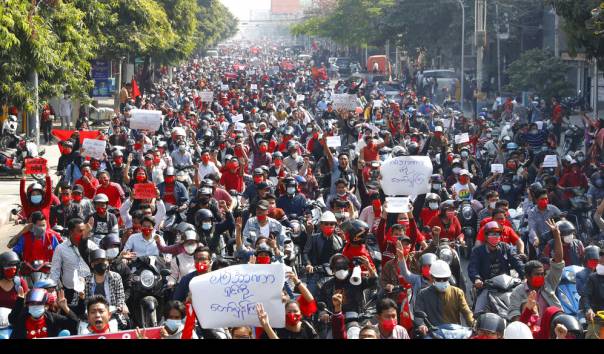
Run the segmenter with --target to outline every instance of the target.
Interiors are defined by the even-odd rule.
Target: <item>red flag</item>
[[[53,136],[54,136],[60,141],[64,141],[70,139],[73,134],[77,130],[67,130],[53,129],[51,132]],[[85,138],[93,139],[97,139],[101,134],[97,129],[93,131],[79,131],[79,136],[80,144],[82,144]]]
[[[132,84],[132,97],[135,99],[141,95],[138,85],[135,79],[132,79],[131,86]]]
[[[191,302],[186,302],[186,316],[185,323],[181,337],[181,339],[191,339],[195,325],[195,313],[193,308]]]

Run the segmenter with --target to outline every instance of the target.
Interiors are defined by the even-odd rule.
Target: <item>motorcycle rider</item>
[[[47,222],[41,212],[35,211],[30,218],[29,231],[22,234],[17,243],[12,249],[16,253],[19,255],[22,261],[31,264],[37,260],[50,263],[52,259],[55,250],[62,240],[60,240],[56,237],[54,232],[47,227]],[[21,273],[30,271],[25,266]]]
[[[83,211],[81,205],[73,200],[71,186],[65,182],[61,186],[61,191],[60,196],[61,204],[51,207],[50,216],[50,222],[51,226],[59,225],[65,228],[67,225],[68,220],[76,217],[80,218],[84,218]]]
[[[547,220],[560,217],[561,211],[554,205],[549,204],[549,200],[547,190],[542,190],[535,194],[536,198],[536,205],[528,212],[529,238],[529,242],[536,248],[540,245],[541,241],[540,239],[551,230],[548,226]]]
[[[477,218],[477,229],[480,229],[481,223],[485,218],[492,216],[493,209],[495,211],[497,201],[499,201],[499,193],[496,191],[489,191],[485,197],[486,207],[479,212]]]
[[[563,242],[563,249],[565,266],[575,265],[582,266],[585,253],[585,248],[581,240],[576,238],[576,230],[573,224],[567,220],[562,220],[555,223],[560,232]],[[550,258],[551,256],[551,250],[555,240],[550,240],[545,247],[543,251],[543,256]]]
[[[0,254],[0,307],[12,309],[15,305],[20,292],[27,293],[28,289],[27,281],[23,278],[17,275],[20,263],[21,263],[18,255],[12,251],[7,251]]]
[[[277,200],[277,207],[282,208],[286,215],[297,214],[301,214],[305,210],[307,206],[307,202],[305,197],[298,192],[298,185],[294,177],[286,177],[283,182],[285,189],[285,194],[280,196]]]
[[[476,324],[476,335],[470,339],[502,339],[504,332],[506,328],[506,321],[498,315],[493,313],[485,313],[480,315],[477,319]]]
[[[91,200],[94,196],[99,185],[99,182],[97,178],[93,176],[91,171],[90,162],[84,161],[81,166],[82,176],[81,178],[75,181],[75,185],[81,185],[84,191],[84,195]]]
[[[101,249],[96,249],[90,253],[90,264],[93,272],[85,277],[85,297],[90,298],[95,295],[101,295],[106,298],[110,306],[115,306],[120,315],[128,315],[128,309],[125,302],[125,296],[122,278],[118,273],[109,270],[109,262],[105,250]]]
[[[355,258],[360,258],[364,260],[361,268],[364,272],[371,271],[375,272],[375,265],[367,247],[365,242],[369,232],[369,226],[365,223],[359,220],[350,219],[341,224],[341,228],[345,235],[346,243],[342,252],[343,255],[348,258],[350,262],[353,262]]]
[[[601,311],[604,311],[604,293],[603,289],[604,279],[604,250],[599,250],[599,258],[594,272],[590,274],[581,295],[581,307],[585,313],[585,317],[588,322],[588,327],[586,339],[593,339],[598,338],[601,329],[604,325],[604,321],[600,317],[595,314]]]
[[[497,222],[501,229],[501,242],[504,242],[516,247],[516,252],[519,254],[524,254],[524,243],[517,234],[511,227],[506,224],[510,224],[509,223],[506,218],[506,214],[505,210],[501,209],[494,209],[492,212],[492,216],[487,223],[487,224],[493,221]],[[476,239],[475,248],[481,245],[485,242],[486,224],[480,228],[477,234]]]
[[[46,220],[50,220],[50,212],[53,194],[52,193],[52,181],[47,170],[45,182],[45,187],[43,187],[38,183],[34,183],[28,187],[27,193],[25,189],[26,177],[23,169],[23,173],[20,184],[20,200],[24,217],[28,219],[34,211],[38,211],[42,212]],[[50,223],[48,223],[47,228],[51,227]]]
[[[447,190],[446,187],[444,180],[440,174],[432,174],[430,178],[431,191],[429,192],[437,194],[440,198],[440,200],[447,200],[451,199],[451,196]]]
[[[339,152],[337,160],[336,160],[326,142],[326,134],[321,141],[329,169],[331,172],[330,195],[337,193],[336,188],[336,183],[340,178],[344,178],[348,183],[349,192],[354,193],[356,192],[356,185],[357,179],[356,175],[350,166],[350,157],[348,153],[344,152]]]
[[[235,221],[231,212],[231,211],[226,208],[226,203],[221,201],[221,210],[225,217],[222,221],[216,218],[210,210],[206,209],[201,209],[196,212],[195,217],[195,223],[196,229],[200,242],[210,248],[211,251],[215,253],[220,253],[219,245],[220,237],[226,232],[234,229]]]
[[[183,277],[179,282],[176,287],[173,295],[172,300],[177,300],[183,302],[185,301],[189,292],[189,283],[195,276],[204,274],[208,272],[212,269],[212,258],[210,250],[207,247],[199,246],[193,254],[195,265],[195,270],[188,274]]]
[[[195,266],[193,254],[199,245],[197,233],[193,230],[186,230],[183,236],[182,247],[185,251],[176,255],[171,262],[170,269],[171,274],[168,278],[168,287],[174,287],[182,278],[184,276],[195,270]]]
[[[600,248],[594,244],[589,246],[585,247],[584,268],[579,272],[575,273],[576,279],[576,285],[577,291],[580,296],[583,296],[584,289],[587,282],[589,276],[596,271],[600,256]]]
[[[256,209],[256,216],[248,219],[243,230],[243,241],[246,247],[256,243],[256,239],[261,236],[268,238],[271,237],[276,237],[279,246],[283,247],[286,239],[290,239],[285,235],[285,229],[280,222],[267,216],[270,205],[266,200],[260,200]]]
[[[129,281],[132,271],[120,256],[120,249],[122,245],[121,239],[113,234],[102,239],[99,245],[101,249],[105,250],[107,259],[109,262],[109,270],[118,274],[121,276],[124,293],[125,301],[129,300],[130,294],[130,281]]]
[[[450,240],[458,240],[463,241],[464,237],[459,220],[456,215],[455,205],[453,200],[448,200],[440,204],[440,212],[429,221],[427,225],[431,229],[437,226],[442,230],[441,238],[446,238]],[[427,239],[431,238],[431,234],[426,234]]]
[[[154,232],[155,222],[154,218],[147,215],[143,217],[141,224],[141,232],[133,234],[129,237],[125,244],[121,254],[122,258],[129,259],[146,256],[159,256],[160,253],[156,243]],[[157,235],[162,243],[164,242],[162,236]]]
[[[583,193],[588,191],[589,185],[588,180],[585,174],[580,170],[580,164],[576,160],[572,160],[570,166],[571,164],[571,170],[568,172],[563,174],[558,184],[559,187],[565,190],[564,196],[564,200],[568,200],[574,196],[572,189],[579,188]]]
[[[97,244],[102,238],[112,234],[115,235],[119,235],[118,221],[116,216],[112,213],[107,212],[109,199],[106,195],[101,193],[96,195],[93,200],[96,212],[89,218],[88,222],[93,225],[92,234],[94,240]]]
[[[169,209],[172,206],[176,207],[176,213],[179,213],[187,209],[189,199],[189,195],[186,187],[180,182],[176,181],[175,170],[173,167],[169,167],[164,170],[164,181],[157,186],[161,198]]]

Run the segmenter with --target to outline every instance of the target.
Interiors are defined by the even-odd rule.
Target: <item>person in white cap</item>
[[[449,266],[444,260],[435,260],[430,267],[431,282],[431,286],[421,290],[417,298],[415,308],[415,312],[422,312],[426,314],[426,318],[432,325],[437,326],[444,324],[461,324],[460,315],[464,317],[467,326],[474,326],[474,321],[473,314],[466,301],[464,292],[460,289],[450,285],[449,280],[452,274]],[[428,329],[423,318],[415,317],[415,321],[421,324],[418,328],[419,332],[426,336]]]
[[[529,327],[525,323],[517,321],[514,321],[509,324],[504,331],[503,339],[533,339],[532,333]]]
[[[473,201],[473,196],[476,191],[477,187],[469,180],[472,178],[472,174],[466,169],[462,169],[459,174],[458,180],[459,181],[452,186],[453,197],[458,201],[463,200]]]

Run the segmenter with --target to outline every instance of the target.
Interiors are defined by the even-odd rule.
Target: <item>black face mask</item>
[[[105,263],[99,263],[94,265],[93,269],[95,273],[100,275],[105,274],[108,268],[108,265]]]
[[[210,198],[208,197],[200,197],[199,199],[201,204],[208,204],[210,200]]]

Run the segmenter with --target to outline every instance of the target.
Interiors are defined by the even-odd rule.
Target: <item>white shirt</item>
[[[210,161],[209,160],[208,165],[203,165],[205,164],[201,163],[200,162],[198,171],[200,179],[204,179],[207,175],[212,173],[220,175],[219,169],[216,166],[214,162]]]
[[[56,282],[61,281],[66,288],[73,289],[74,285],[74,278],[76,271],[79,277],[84,277],[90,274],[90,269],[85,261],[80,254],[78,248],[72,245],[71,240],[67,239],[56,247],[53,256],[51,266],[50,278]],[[88,247],[91,252],[99,248],[95,243],[88,239]]]
[[[71,105],[71,99],[69,99],[61,98],[60,103],[60,115],[63,116],[71,117],[72,108]]]
[[[266,225],[264,226],[260,226],[260,230],[261,236],[267,237],[267,239],[270,235],[270,223],[266,223]]]
[[[180,254],[172,259],[170,266],[171,270],[171,274],[168,278],[168,285],[172,286],[178,283],[182,278],[184,276],[196,270],[195,263],[193,255],[190,255],[185,252]]]
[[[372,205],[369,205],[362,210],[359,216],[359,219],[369,225],[372,231],[379,225],[379,221],[380,219],[375,217],[374,211]]]
[[[452,190],[457,194],[456,199],[457,200],[472,200],[473,198],[472,194],[470,191],[470,183],[475,191],[476,190],[476,186],[470,182],[469,184],[463,185],[458,182],[457,183],[453,185]]]
[[[153,235],[147,240],[143,237],[142,233],[135,233],[130,236],[125,244],[124,249],[136,253],[137,257],[148,256],[159,256],[160,253]],[[160,242],[163,242],[163,239],[160,235]]]
[[[131,208],[132,204],[131,199],[126,199],[120,208],[120,215],[124,223],[125,228],[132,228],[132,218],[129,212]],[[161,222],[165,219],[166,211],[165,205],[162,200],[156,199],[156,213],[154,219],[156,223],[155,230],[159,231],[161,226]]]

